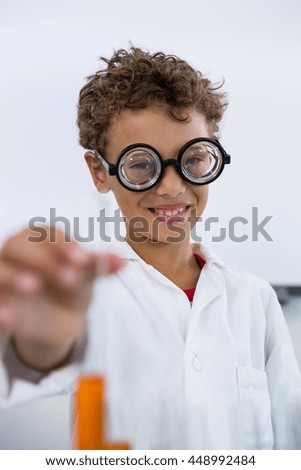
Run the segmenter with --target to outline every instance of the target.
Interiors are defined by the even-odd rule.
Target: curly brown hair
[[[222,117],[226,106],[225,93],[217,92],[223,84],[214,87],[208,79],[203,77],[202,73],[196,70],[185,61],[173,55],[167,55],[162,52],[152,54],[132,46],[128,51],[123,49],[117,50],[111,59],[101,58],[108,66],[88,77],[88,83],[80,90],[77,123],[79,127],[80,144],[87,149],[96,149],[103,153],[106,145],[106,133],[114,117],[123,109],[140,110],[152,105],[163,106],[169,116],[173,119],[186,122],[188,115],[183,112],[189,108],[194,108],[205,116],[213,136],[219,131],[218,124]]]

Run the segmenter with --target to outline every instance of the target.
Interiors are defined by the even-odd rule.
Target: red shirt
[[[195,287],[188,289],[182,291],[187,295],[187,296],[190,302],[194,301],[193,300],[194,295],[195,291],[196,288]],[[202,269],[205,264],[205,262],[198,254],[194,254],[194,255],[198,262]]]

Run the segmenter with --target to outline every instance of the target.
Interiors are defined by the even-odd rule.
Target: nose
[[[186,188],[185,182],[183,178],[179,174],[177,170],[174,166],[166,166],[162,178],[156,187],[156,191],[159,196],[163,196],[174,197],[185,192]]]

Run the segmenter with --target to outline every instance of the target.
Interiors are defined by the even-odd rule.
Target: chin
[[[152,242],[162,243],[169,244],[177,244],[182,243],[188,238],[189,240],[190,236],[190,232],[189,231],[187,232],[186,228],[181,224],[174,224],[172,225],[174,226],[169,229],[164,229],[158,232],[159,233],[152,234],[150,238],[151,238]]]

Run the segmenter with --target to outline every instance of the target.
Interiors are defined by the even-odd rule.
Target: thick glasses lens
[[[160,173],[160,169],[161,165],[158,156],[150,149],[140,148],[138,147],[125,153],[122,157],[120,161],[118,174],[120,178],[127,187],[135,189],[143,189],[151,186],[158,177]]]
[[[219,172],[223,162],[223,158],[220,149],[212,143],[206,142],[196,142],[187,148],[182,156],[181,163],[182,171],[186,178],[196,183],[206,183],[212,180]]]

